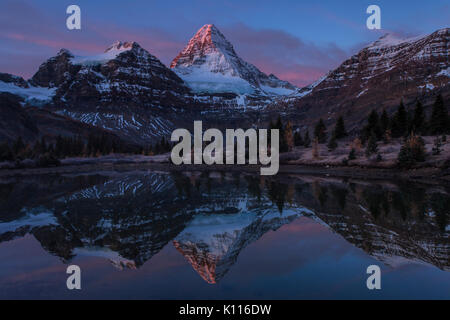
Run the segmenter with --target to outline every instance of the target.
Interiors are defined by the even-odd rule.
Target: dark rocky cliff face
[[[11,144],[20,137],[26,142],[32,143],[45,136],[50,142],[59,135],[63,136],[78,137],[87,139],[90,134],[99,135],[105,135],[118,143],[125,143],[120,137],[112,133],[97,127],[77,121],[67,117],[53,113],[47,110],[33,107],[22,107],[23,100],[18,96],[6,93],[0,93],[0,142],[7,142]]]
[[[105,55],[112,54],[111,59],[104,61],[100,60],[84,61],[76,57],[70,57],[66,51],[56,57],[49,60],[38,72],[33,78],[42,78],[46,79],[48,74],[47,70],[59,70],[56,78],[64,80],[58,83],[59,88],[55,97],[55,104],[63,104],[70,106],[98,107],[111,105],[121,106],[125,105],[130,106],[148,107],[155,106],[179,106],[185,102],[181,97],[190,91],[178,76],[164,65],[155,57],[142,48],[135,42],[127,43],[118,42],[105,51]]]
[[[58,55],[44,62],[29,83],[36,86],[55,87],[56,91],[51,101],[47,104],[46,109],[50,111],[115,133],[133,143],[147,144],[166,136],[174,129],[178,119],[185,119],[184,112],[193,106],[189,94],[190,90],[179,77],[156,58],[134,42],[116,42],[103,53],[92,57],[78,57],[63,48]]]
[[[0,141],[6,141],[11,142],[16,140],[20,136],[27,141],[34,140],[39,133],[39,131],[33,118],[24,110],[20,104],[21,100],[20,98],[14,95],[6,93],[0,93]]]
[[[46,110],[114,133],[129,142],[147,145],[168,137],[175,128],[191,128],[194,120],[203,120],[204,127],[235,128],[264,127],[280,114],[297,126],[312,127],[321,117],[330,125],[334,125],[337,117],[343,114],[348,129],[355,132],[359,130],[373,109],[394,112],[402,99],[409,108],[419,100],[424,104],[427,112],[437,94],[442,94],[447,104],[450,96],[449,66],[448,53],[449,29],[442,29],[428,36],[401,41],[390,35],[381,38],[344,62],[315,84],[294,92],[291,96],[272,96],[262,94],[261,87],[288,88],[287,84],[271,75],[267,76],[237,56],[233,47],[213,25],[205,25],[191,40],[188,45],[174,60],[170,69],[163,65],[158,59],[134,42],[116,42],[103,53],[89,57],[78,57],[64,49],[41,65],[30,81],[9,74],[0,74],[0,91],[8,91],[24,99],[21,105],[30,106],[35,103]],[[240,94],[232,92],[197,92],[191,89],[188,82],[190,75],[206,68],[208,74],[233,75],[255,88],[252,94]],[[181,75],[186,76],[186,82],[181,79]],[[218,83],[210,83],[213,88]]]
[[[407,104],[414,105],[417,99],[429,105],[438,93],[442,94],[447,102],[450,96],[449,55],[448,48],[450,37],[450,28],[437,31],[429,36],[402,41],[388,34],[344,62],[336,69],[331,72],[312,87],[304,89],[303,97],[291,99],[281,104],[273,104],[272,110],[282,109],[286,111],[300,124],[311,125],[321,118],[334,124],[336,118],[342,115],[346,118],[350,128],[359,127],[374,108],[380,112],[385,108],[392,113],[399,104],[402,98]]]
[[[11,83],[19,87],[24,88],[28,88],[29,86],[27,82],[21,77],[13,75],[6,73],[1,73],[0,71],[0,81],[4,82],[5,83]]]
[[[59,87],[64,83],[68,81],[80,70],[80,66],[71,64],[71,60],[73,56],[69,51],[65,49],[61,49],[56,56],[49,59],[40,66],[39,69],[30,80],[31,83],[37,86],[46,87]]]

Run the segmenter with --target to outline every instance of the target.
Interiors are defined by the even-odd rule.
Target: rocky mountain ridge
[[[295,127],[311,127],[320,117],[332,125],[338,116],[343,115],[351,132],[359,129],[372,109],[394,111],[402,98],[408,107],[420,99],[427,108],[439,92],[447,102],[450,95],[448,48],[449,28],[441,29],[427,36],[404,40],[388,35],[366,47],[310,86],[299,89],[271,75],[267,76],[252,65],[239,58],[231,44],[214,25],[205,25],[193,37],[168,68],[155,57],[135,42],[117,42],[108,47],[103,53],[87,57],[76,56],[65,48],[42,64],[34,76],[28,81],[10,74],[0,74],[0,92],[6,92],[18,96],[23,106],[37,106],[62,116],[109,131],[132,143],[147,145],[168,137],[175,128],[191,128],[193,120],[201,120],[209,126],[218,128],[264,126],[280,114],[292,121]]]
[[[403,100],[407,106],[413,106],[418,99],[426,106],[430,106],[437,94],[442,94],[446,102],[450,96],[450,71],[449,54],[450,28],[445,28],[426,36],[403,39],[388,34],[363,49],[345,61],[337,68],[329,73],[314,84],[301,90],[297,98],[292,98],[271,106],[272,110],[282,110],[298,124],[310,126],[321,118],[330,123],[334,123],[340,115],[344,116],[351,129],[360,128],[370,112],[375,108],[380,114],[384,107],[391,114]]]

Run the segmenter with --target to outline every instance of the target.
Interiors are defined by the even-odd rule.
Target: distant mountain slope
[[[181,109],[189,108],[191,104],[188,94],[190,90],[178,76],[135,42],[116,42],[103,53],[87,57],[76,56],[64,49],[41,65],[38,71],[32,78],[30,83],[37,86],[55,88],[56,92],[48,109],[52,111],[95,126],[110,130],[133,142],[143,144],[158,140],[163,136],[168,136],[175,127],[177,113],[182,113]]]
[[[57,87],[56,100],[71,105],[101,105],[125,103],[129,105],[138,104],[142,106],[162,106],[180,103],[180,96],[190,91],[177,75],[167,68],[155,57],[142,48],[135,42],[116,42],[102,54],[89,57],[83,57],[75,56],[67,50],[62,49],[57,56],[50,59],[41,65],[38,71],[33,77],[31,82],[43,87]]]
[[[22,107],[23,100],[19,97],[8,93],[0,93],[0,142],[14,142],[19,136],[26,142],[33,142],[44,136],[50,140],[58,136],[80,137],[86,139],[90,134],[105,135],[109,136],[113,140],[119,142],[124,142],[121,138],[111,132],[86,124],[71,119],[51,112],[44,109],[32,107]]]
[[[20,135],[25,141],[34,140],[38,136],[39,132],[35,122],[25,110],[20,106],[20,98],[8,93],[0,93],[0,142],[6,141],[11,142],[15,141]]]
[[[344,62],[338,67],[309,88],[304,88],[300,97],[291,100],[288,104],[289,113],[296,118],[299,123],[312,124],[320,118],[333,121],[342,114],[352,126],[358,126],[374,108],[380,111],[384,108],[393,111],[402,98],[408,103],[414,104],[417,98],[427,103],[432,101],[437,93],[442,93],[447,101],[450,93],[449,28],[445,28],[427,36],[403,40],[390,35],[384,36]],[[280,106],[274,105],[275,110]]]
[[[268,76],[251,64],[246,62],[237,55],[232,45],[218,29],[213,24],[203,25],[185,47],[171,63],[171,67],[195,92],[210,93],[220,93],[229,92],[239,94],[284,95],[292,94],[297,88],[286,81],[282,81],[273,75]]]
[[[51,102],[56,91],[56,88],[42,87],[29,82],[18,76],[13,75],[5,73],[0,73],[0,93],[4,92],[9,93],[15,95],[19,97],[23,104],[28,104],[36,106],[41,106]]]
[[[42,64],[34,76],[28,81],[16,76],[0,73],[0,91],[15,95],[22,106],[37,106],[54,113],[113,132],[129,142],[147,145],[168,137],[175,128],[191,128],[193,120],[203,120],[205,126],[218,128],[266,126],[270,119],[275,119],[280,114],[298,126],[310,127],[321,118],[333,126],[337,116],[344,115],[348,129],[358,131],[372,109],[394,111],[402,99],[411,107],[418,98],[428,107],[438,93],[442,94],[446,103],[450,98],[450,65],[448,56],[449,28],[443,29],[427,36],[403,40],[390,35],[384,36],[344,62],[337,68],[310,86],[300,89],[271,75],[267,75],[239,57],[231,44],[214,25],[206,25],[199,30],[186,47],[173,61],[169,69],[154,56],[134,42],[115,42],[102,53],[87,57],[77,56],[64,49]]]

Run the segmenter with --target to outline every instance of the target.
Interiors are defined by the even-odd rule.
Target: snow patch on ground
[[[293,94],[296,91],[287,88],[279,87],[273,87],[262,85],[261,88],[263,91],[267,93],[272,95],[276,95],[285,96]]]
[[[27,212],[27,213],[23,218],[9,222],[0,222],[0,234],[8,232],[13,232],[20,228],[27,226],[33,228],[33,227],[51,225],[56,225],[58,224],[56,219],[52,212],[41,212],[36,214],[31,212]]]
[[[363,95],[369,90],[367,88],[363,90],[356,96],[358,98]]]
[[[396,46],[407,43],[412,43],[424,37],[423,35],[415,37],[409,38],[402,38],[397,36],[393,34],[387,34],[382,37],[376,41],[372,43],[369,47],[369,49],[380,49],[389,47]]]
[[[105,63],[115,58],[122,53],[128,51],[132,49],[132,43],[127,43],[115,42],[111,47],[101,54],[89,56],[75,56],[70,60],[74,64],[87,66],[92,65],[96,65]]]
[[[28,88],[23,88],[16,85],[12,83],[7,83],[0,80],[0,92],[6,92],[17,95],[25,99],[25,102],[36,105],[39,105],[44,103],[50,101],[56,92],[56,88],[36,87],[31,86]]]
[[[445,76],[450,77],[450,67],[447,67],[447,69],[444,69],[440,71],[440,72],[435,75],[437,76]]]
[[[213,73],[203,68],[197,68],[193,69],[192,68],[190,73],[186,73],[181,70],[174,70],[180,78],[182,78],[194,92],[205,93],[217,93],[230,92],[238,94],[251,94],[255,93],[255,88],[246,81],[239,77],[229,74]]]

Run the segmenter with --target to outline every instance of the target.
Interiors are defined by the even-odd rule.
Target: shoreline
[[[4,169],[0,169],[0,177],[12,177],[32,175],[55,174],[77,174],[97,172],[120,171],[147,170],[161,171],[186,172],[222,171],[231,172],[244,172],[260,174],[260,165],[236,165],[232,166],[226,165],[176,165],[166,162],[125,162],[127,161],[117,162],[86,161],[83,163],[78,163],[68,162],[59,166],[51,167],[20,168]],[[278,174],[299,174],[332,177],[348,178],[372,180],[406,180],[429,184],[439,184],[450,185],[450,169],[445,169],[433,167],[423,167],[405,170],[396,168],[384,168],[353,166],[336,166],[325,164],[280,164],[280,166]],[[277,177],[276,176],[265,176],[267,177]]]

